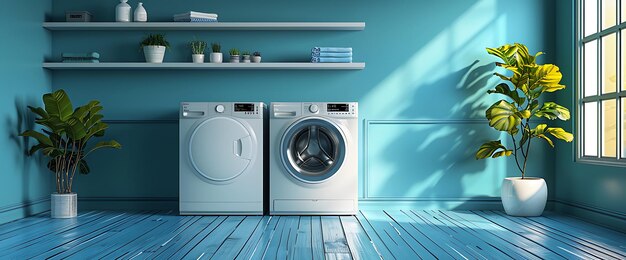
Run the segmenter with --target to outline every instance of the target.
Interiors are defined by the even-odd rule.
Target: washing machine
[[[181,215],[254,215],[263,214],[263,114],[264,104],[259,102],[181,102],[179,128],[180,133],[179,184],[179,206]]]
[[[303,102],[289,103],[270,103],[270,132],[269,136],[270,146],[269,162],[270,166],[270,215],[356,215],[358,205],[358,102]]]

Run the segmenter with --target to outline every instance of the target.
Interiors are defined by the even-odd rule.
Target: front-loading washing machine
[[[293,103],[271,103],[270,114],[270,152],[269,156],[270,172],[270,214],[275,215],[354,215],[358,209],[358,104],[354,102],[303,102]]]
[[[264,104],[259,102],[181,102],[179,128],[180,133],[179,184],[179,209],[181,215],[210,215],[227,214],[250,215],[263,214],[263,118]]]

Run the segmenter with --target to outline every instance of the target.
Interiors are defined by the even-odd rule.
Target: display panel
[[[234,111],[237,112],[253,112],[255,111],[255,107],[254,104],[250,103],[237,103],[233,106],[235,106]]]
[[[349,112],[349,105],[347,104],[327,104],[327,111],[330,112]]]

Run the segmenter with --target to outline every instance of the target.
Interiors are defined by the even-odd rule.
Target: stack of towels
[[[218,16],[217,14],[211,13],[206,13],[190,11],[185,13],[177,14],[174,15],[174,21],[177,22],[217,22]]]
[[[100,55],[96,52],[91,52],[93,53],[62,53],[62,62],[67,63],[99,63],[99,59]]]
[[[316,63],[352,63],[352,48],[336,47],[314,47],[312,50],[312,57],[311,62]]]

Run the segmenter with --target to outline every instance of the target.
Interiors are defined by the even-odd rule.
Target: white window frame
[[[576,0],[575,29],[575,38],[576,42],[575,47],[576,89],[575,93],[576,135],[576,142],[575,147],[576,161],[585,163],[626,167],[626,158],[622,156],[622,133],[624,121],[622,119],[622,106],[626,105],[621,103],[622,98],[626,98],[626,86],[622,86],[622,67],[621,52],[622,40],[626,40],[626,35],[622,36],[622,32],[626,33],[626,22],[621,22],[621,0],[616,0],[617,20],[617,25],[616,25],[601,31],[602,25],[602,0],[597,0],[597,32],[588,36],[584,36],[584,4],[585,0]],[[602,86],[600,83],[602,76],[602,43],[601,38],[612,34],[616,34],[617,64],[617,77],[616,92],[607,94],[602,94]],[[616,157],[602,157],[603,150],[602,135],[602,102],[600,102],[606,100],[616,100]],[[594,96],[584,97],[584,73],[583,68],[584,60],[583,49],[584,43],[597,40],[598,51],[597,56],[598,61],[597,72],[597,95]],[[584,120],[583,105],[588,102],[597,102],[597,156],[584,156]]]

